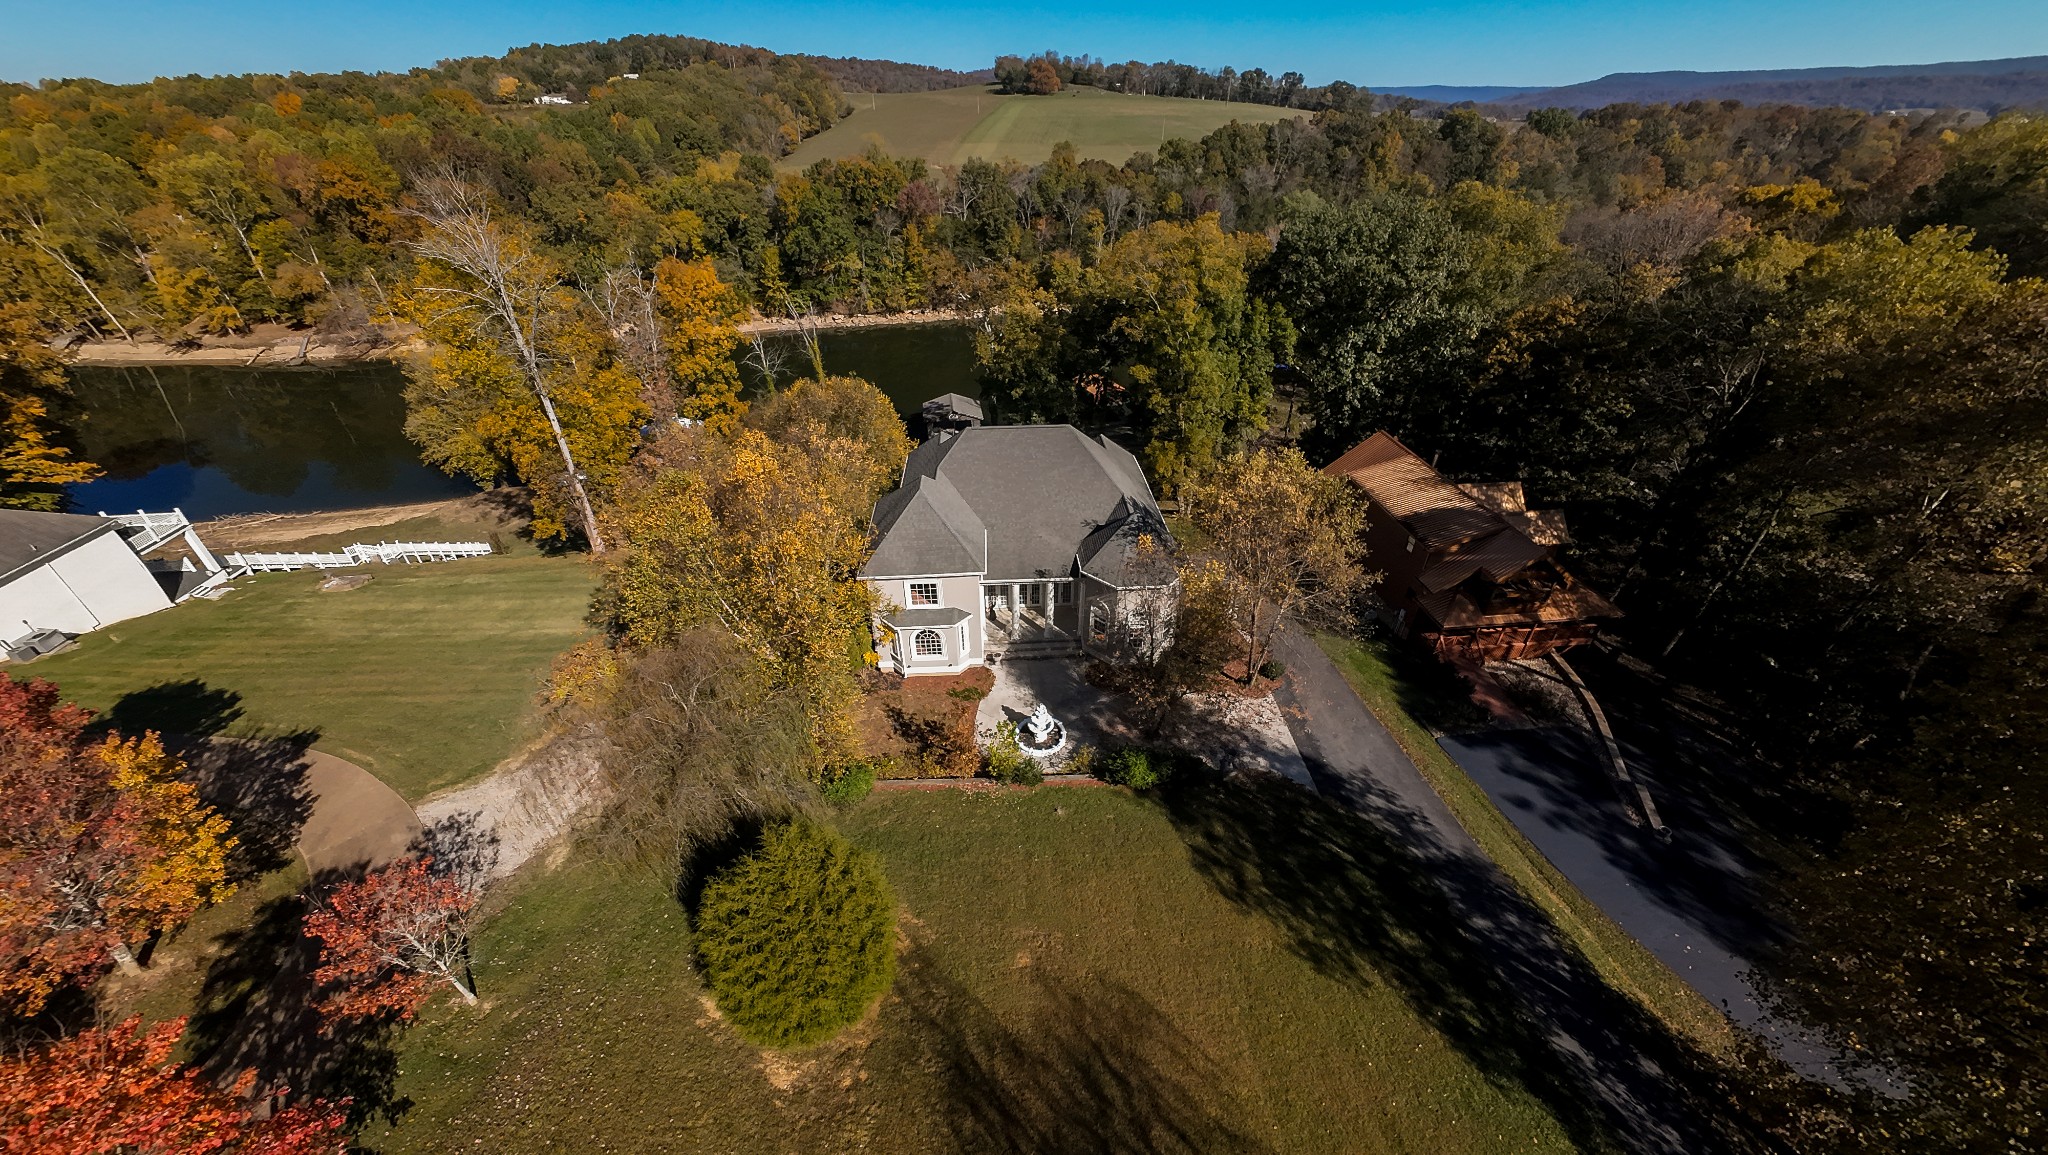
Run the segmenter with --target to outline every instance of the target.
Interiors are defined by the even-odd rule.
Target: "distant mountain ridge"
[[[1910,65],[1848,66],[1746,71],[1617,73],[1575,85],[1524,91],[1479,102],[1522,108],[1549,106],[1583,109],[1618,103],[1673,103],[1693,100],[1734,99],[1749,103],[1785,103],[1842,106],[1872,111],[1912,108],[1956,108],[1995,113],[2014,108],[2048,108],[2048,55],[1981,61],[1965,61]]]

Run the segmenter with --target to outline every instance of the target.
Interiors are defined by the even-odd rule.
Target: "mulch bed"
[[[910,678],[873,672],[854,714],[864,755],[889,764],[884,777],[911,779],[970,779],[981,769],[975,738],[975,717],[980,702],[994,685],[994,671],[981,666],[961,674]]]

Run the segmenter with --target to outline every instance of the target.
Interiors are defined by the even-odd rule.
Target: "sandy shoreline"
[[[162,341],[94,340],[75,344],[67,354],[70,365],[106,367],[212,366],[280,368],[335,366],[378,361],[396,361],[422,348],[415,338],[344,344],[321,343],[304,333],[294,333],[279,326],[264,326],[245,336],[206,339],[196,346],[178,346]],[[821,315],[804,322],[826,331],[963,323],[971,318],[958,310],[939,309],[885,314]],[[756,315],[738,327],[743,335],[797,332],[804,324],[790,319]]]

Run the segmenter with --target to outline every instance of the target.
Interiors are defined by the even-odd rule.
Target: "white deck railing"
[[[114,521],[122,535],[139,555],[145,555],[191,529],[191,523],[179,508],[167,513],[152,513],[141,511],[131,514],[108,514],[102,511],[100,515]]]
[[[339,552],[300,551],[296,552],[238,552],[225,555],[223,561],[228,571],[235,576],[256,572],[292,571],[306,568],[323,569],[347,568],[372,562],[408,564],[436,562],[491,555],[494,551],[488,542],[470,541],[466,542],[405,542],[349,545]]]

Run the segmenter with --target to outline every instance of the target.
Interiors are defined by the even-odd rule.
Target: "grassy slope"
[[[1081,156],[1120,163],[1139,150],[1155,150],[1166,137],[1198,138],[1230,122],[1263,123],[1305,114],[1269,106],[1116,94],[1092,88],[1071,89],[1049,97],[999,96],[982,87],[923,93],[851,95],[854,113],[826,132],[808,140],[781,163],[798,169],[821,159],[859,155],[876,143],[893,155],[920,157],[935,164],[952,165],[971,158],[1014,159],[1030,164],[1045,160],[1059,141],[1073,142]]]
[[[69,698],[100,712],[112,711],[118,724],[170,730],[205,729],[191,720],[218,700],[201,697],[196,686],[229,694],[242,715],[229,732],[318,732],[316,747],[363,765],[413,801],[476,777],[510,754],[524,738],[529,704],[553,657],[580,639],[592,580],[582,559],[541,557],[528,549],[517,555],[410,567],[370,567],[370,584],[345,593],[316,593],[321,573],[265,574],[244,579],[218,603],[199,600],[87,635],[76,649],[15,671],[56,682]],[[430,526],[401,526],[342,537],[399,540]],[[168,683],[172,689],[123,699]]]
[[[1403,704],[1409,690],[1382,645],[1320,633],[1316,638],[1370,708],[1386,724],[1469,833],[1498,865],[1551,916],[1561,929],[1611,984],[1636,998],[1672,1028],[1713,1051],[1726,1051],[1732,1035],[1727,1020],[1652,954],[1604,914],[1521,835],[1481,789],[1449,757]]]
[[[1158,1151],[1490,1152],[1571,1150],[1558,1125],[1529,1092],[1489,1076],[1420,1014],[1405,985],[1317,967],[1278,923],[1227,897],[1193,859],[1179,816],[1118,790],[1043,790],[1031,794],[895,793],[873,797],[843,820],[856,840],[880,853],[907,911],[902,974],[875,1017],[818,1050],[763,1058],[711,1018],[689,966],[686,920],[668,896],[586,865],[533,876],[479,935],[477,976],[489,1008],[480,1013],[437,1003],[405,1041],[396,1091],[414,1104],[397,1128],[372,1127],[362,1141],[388,1154],[441,1151]]]

